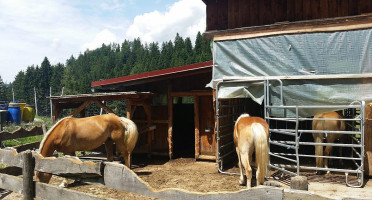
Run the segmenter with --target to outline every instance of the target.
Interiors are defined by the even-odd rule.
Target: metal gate
[[[349,105],[309,106],[303,105],[299,106],[283,105],[283,85],[281,79],[267,79],[265,80],[244,80],[222,81],[217,84],[216,91],[216,106],[217,124],[216,128],[217,146],[217,154],[218,170],[222,173],[227,173],[224,169],[224,163],[229,162],[229,158],[232,154],[236,154],[232,135],[235,121],[242,113],[246,111],[246,106],[243,101],[236,103],[223,103],[229,100],[222,100],[218,98],[219,88],[223,85],[229,83],[262,83],[264,90],[264,117],[268,123],[270,128],[270,162],[269,166],[273,169],[292,175],[300,175],[300,171],[306,170],[323,171],[340,172],[345,173],[346,184],[351,187],[360,187],[363,185],[364,161],[364,113],[365,101],[354,102]],[[339,119],[345,121],[348,126],[347,131],[336,131],[324,130],[314,131],[310,129],[301,128],[300,124],[306,122],[312,123],[313,118],[309,118],[299,117],[299,111],[302,109],[315,109],[318,108],[328,108],[336,110],[346,110],[349,118]],[[346,148],[350,148],[352,153],[350,156],[317,156],[313,154],[301,153],[301,149],[315,146],[329,146]],[[312,141],[301,141],[301,137],[315,132],[330,134],[344,134],[350,138],[352,142],[344,143],[316,143]],[[316,157],[320,157],[332,160],[336,160],[350,161],[354,163],[353,169],[339,168],[320,168],[315,166],[302,164],[302,159],[313,159],[315,164]],[[270,85],[272,81],[280,82],[280,105],[273,105],[270,101]],[[282,110],[284,113],[290,111],[296,114],[292,117],[277,117],[272,115],[273,110]],[[355,174],[359,183],[353,185],[349,183],[348,174]],[[276,126],[278,122],[282,124],[286,124],[285,128]],[[323,120],[336,120],[334,119],[320,119]]]

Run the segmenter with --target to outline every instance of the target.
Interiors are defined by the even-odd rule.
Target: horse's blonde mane
[[[48,137],[57,125],[59,125],[61,121],[62,122],[64,119],[71,118],[73,117],[66,117],[60,120],[50,128],[44,136],[41,142],[40,143],[39,148],[39,152],[40,154],[42,150],[45,142]]]
[[[250,117],[250,115],[246,113],[244,113],[240,115],[236,121],[235,124],[236,125],[241,118],[246,117]]]

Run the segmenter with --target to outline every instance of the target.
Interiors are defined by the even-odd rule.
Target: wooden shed
[[[366,52],[359,53],[371,47],[365,48],[365,44],[371,45],[370,34],[363,35],[362,32],[372,32],[372,1],[368,0],[203,0],[207,7],[206,30],[204,36],[209,39],[213,39],[213,61],[212,80],[211,84],[216,91],[214,98],[218,100],[216,109],[218,117],[216,121],[217,151],[217,161],[221,171],[223,167],[223,161],[234,153],[234,148],[231,144],[232,138],[228,136],[232,131],[236,113],[247,110],[245,106],[252,107],[251,102],[243,102],[254,97],[247,89],[250,85],[242,83],[247,81],[260,83],[265,89],[263,97],[265,105],[259,106],[255,105],[254,112],[270,121],[273,117],[267,113],[277,108],[272,107],[271,98],[268,92],[272,91],[271,87],[279,82],[284,81],[284,94],[291,94],[284,98],[281,105],[298,107],[295,101],[299,99],[296,93],[285,88],[289,85],[301,85],[300,80],[307,79],[308,83],[333,81],[339,84],[349,85],[346,80],[354,80],[359,81],[356,87],[370,87],[371,77],[371,54]],[[367,175],[371,175],[371,155],[372,150],[370,126],[365,126],[366,134],[364,139],[365,147],[359,146],[366,155],[362,155],[360,159],[365,159],[365,164],[358,167],[357,171],[360,175],[364,171]],[[223,98],[219,98],[218,84],[224,82],[233,86],[227,95]],[[363,95],[355,98],[364,102],[371,103],[371,97],[367,90]],[[345,64],[345,69],[332,70],[332,66],[341,66]],[[350,40],[345,37],[338,37],[338,35],[349,35],[353,35]],[[368,119],[361,118],[359,122],[369,124]],[[361,55],[352,59],[354,50],[360,51],[354,55]],[[358,90],[354,90],[345,94],[350,96]],[[345,103],[337,96],[333,105],[338,101]],[[275,99],[283,94],[278,92],[274,95]],[[295,162],[299,163],[298,159],[287,159]],[[283,145],[290,149],[294,146]],[[364,56],[368,62],[362,62]],[[271,153],[272,157],[280,154]],[[324,101],[334,99],[330,97]],[[235,81],[238,86],[231,83]],[[351,45],[346,47],[341,44]],[[247,98],[242,98],[245,94]],[[289,155],[284,153],[279,155]],[[298,126],[295,131],[297,134]],[[285,169],[280,167],[276,169]]]
[[[211,81],[212,61],[206,62],[183,66],[149,72],[139,74],[92,82],[91,86],[97,91],[110,92],[108,91],[123,92],[135,91],[140,93],[149,92],[155,94],[155,97],[143,100],[139,99],[128,99],[127,104],[127,117],[131,119],[141,128],[154,125],[157,127],[148,134],[141,134],[135,152],[140,153],[146,153],[150,155],[169,155],[169,159],[180,157],[194,157],[198,159],[216,160],[216,142],[214,128],[213,89],[204,87]]]

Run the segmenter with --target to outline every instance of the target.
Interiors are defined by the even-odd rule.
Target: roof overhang
[[[208,61],[206,62],[198,63],[194,64],[171,68],[142,73],[138,74],[120,77],[92,82],[90,87],[98,87],[100,86],[105,87],[113,85],[125,85],[123,86],[133,85],[152,82],[162,80],[184,76],[201,73],[211,72],[213,63],[213,61]]]
[[[310,33],[317,32],[325,32],[348,31],[352,30],[372,28],[372,14],[365,14],[361,15],[333,18],[320,19],[304,21],[288,22],[277,23],[270,25],[248,27],[232,29],[208,31],[204,33],[204,37],[208,39],[214,39],[214,41],[234,40],[273,36],[277,35],[292,34]]]

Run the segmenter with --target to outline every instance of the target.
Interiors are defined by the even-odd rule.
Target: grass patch
[[[42,140],[43,139],[43,135],[39,135],[37,136],[32,136],[23,138],[8,140],[3,141],[3,142],[2,146],[5,147],[9,147],[21,145],[31,143],[37,142]]]
[[[52,125],[52,120],[48,117],[44,117],[36,116],[34,121],[29,123],[21,122],[19,125],[15,124],[8,124],[4,127],[3,131],[11,132],[15,131],[21,127],[29,131],[32,127],[36,126],[40,126],[39,127],[45,124],[48,130]],[[43,135],[39,135],[37,136],[33,136],[22,138],[2,141],[2,147],[8,147],[26,144],[41,141],[43,137]]]

